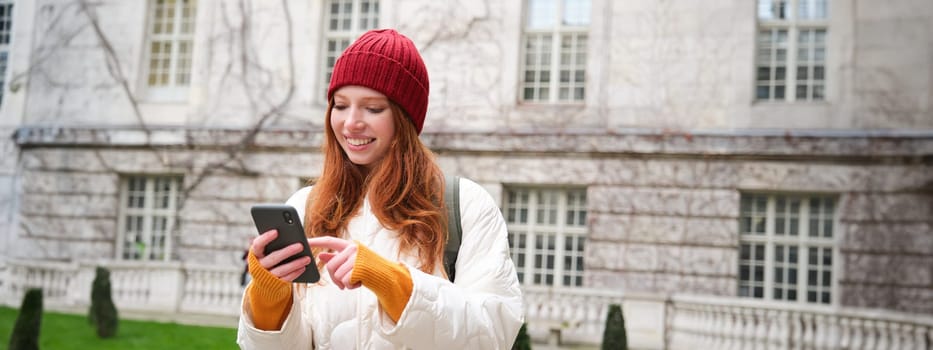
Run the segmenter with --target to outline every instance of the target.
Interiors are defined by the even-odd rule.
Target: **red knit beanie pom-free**
[[[363,86],[381,92],[405,111],[420,135],[422,129],[428,103],[429,84],[427,70],[422,59],[413,42],[405,36],[392,29],[369,30],[361,36],[346,49],[336,61],[327,93],[327,98],[329,102],[335,91],[344,86],[351,85]]]

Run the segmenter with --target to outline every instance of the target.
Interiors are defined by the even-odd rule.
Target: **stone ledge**
[[[469,133],[445,132],[425,133],[420,137],[432,149],[439,152],[581,153],[596,155],[655,155],[784,159],[791,158],[836,158],[867,161],[890,157],[907,157],[915,161],[919,158],[926,162],[933,154],[933,131],[888,131],[868,130],[860,131],[786,130],[676,131],[645,129],[629,129],[616,131],[558,130],[554,132],[505,130],[493,133]],[[19,148],[48,147],[167,147],[200,148],[237,147],[249,136],[249,130],[169,127],[152,127],[145,129],[130,127],[90,127],[22,126],[13,133],[12,138]],[[324,138],[320,129],[303,128],[297,129],[268,128],[258,132],[248,145],[250,149],[277,148],[317,149]]]

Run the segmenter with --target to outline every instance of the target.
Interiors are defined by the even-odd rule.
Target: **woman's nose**
[[[349,128],[354,129],[359,129],[365,127],[365,122],[364,124],[362,109],[358,108],[352,107],[349,112],[346,123]]]

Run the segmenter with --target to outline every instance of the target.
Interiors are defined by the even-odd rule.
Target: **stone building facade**
[[[435,151],[444,170],[481,182],[502,206],[512,232],[513,253],[525,283],[634,292],[736,296],[933,314],[933,88],[933,6],[927,0],[865,1],[850,0],[570,1],[287,0],[283,1],[113,1],[41,0],[13,2],[0,122],[4,135],[0,175],[0,250],[5,259],[72,260],[169,260],[211,265],[236,265],[254,232],[247,209],[257,202],[280,202],[319,172],[327,60],[366,25],[397,28],[419,45],[431,75],[431,96],[423,140]],[[179,25],[163,42],[157,22]],[[161,60],[157,47],[170,48],[174,58]],[[165,206],[136,206],[134,197]],[[164,69],[173,77],[161,84]],[[345,21],[355,30],[339,31]]]

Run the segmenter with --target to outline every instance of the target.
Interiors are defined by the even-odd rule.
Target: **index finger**
[[[265,232],[254,238],[251,247],[252,252],[257,258],[261,258],[265,256],[265,247],[273,240],[278,236],[277,230],[273,229]]]
[[[308,238],[308,243],[311,248],[325,248],[334,250],[341,251],[349,245],[349,241],[329,236],[322,237]]]

